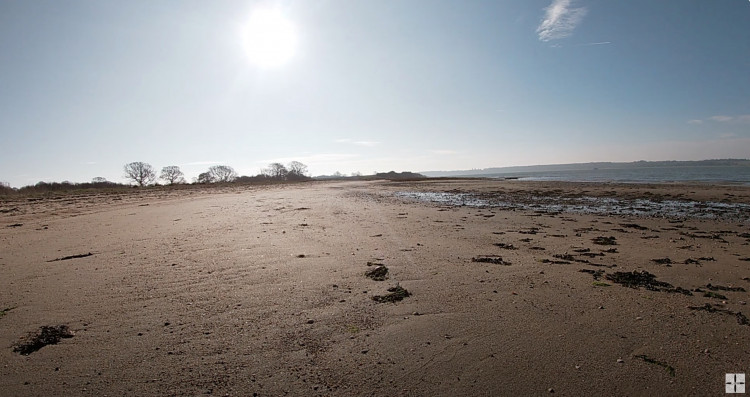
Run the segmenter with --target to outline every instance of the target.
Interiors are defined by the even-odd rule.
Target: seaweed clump
[[[636,271],[628,272],[617,272],[610,274],[606,274],[605,278],[610,281],[617,283],[629,288],[638,289],[642,287],[648,290],[655,291],[659,291],[675,293],[681,293],[685,295],[693,295],[690,291],[681,287],[676,287],[666,282],[656,280],[656,276],[644,270],[640,272]]]
[[[386,290],[391,293],[384,295],[377,295],[372,297],[373,300],[379,303],[393,302],[397,302],[402,300],[411,295],[408,291],[399,285],[394,286]]]
[[[46,345],[57,344],[62,338],[72,338],[74,335],[67,325],[60,325],[56,326],[42,326],[38,332],[29,334],[27,338],[15,345],[13,351],[23,355],[28,355],[39,350]]]
[[[375,267],[365,272],[365,276],[373,280],[378,281],[383,281],[387,279],[388,268],[384,265],[380,264]]]
[[[608,237],[600,236],[593,239],[592,240],[593,243],[599,245],[617,245],[616,238],[612,236]]]

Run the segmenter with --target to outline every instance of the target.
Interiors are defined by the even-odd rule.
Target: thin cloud
[[[710,117],[710,121],[711,120],[719,122],[728,122],[733,120],[734,118],[730,116],[722,115],[716,115],[718,116],[714,116]]]
[[[604,41],[602,42],[595,42],[580,44],[580,46],[592,46],[607,45],[613,43],[609,41]]]
[[[694,124],[698,125],[699,124],[703,124],[703,120],[698,119],[688,120],[688,124]]]
[[[545,15],[542,21],[536,30],[539,40],[546,42],[552,40],[562,39],[571,35],[573,31],[583,19],[587,13],[587,9],[583,7],[575,8],[571,8],[572,0],[553,0],[551,4],[545,10]]]

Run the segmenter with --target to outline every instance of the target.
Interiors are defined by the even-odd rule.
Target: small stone
[[[634,319],[638,321],[640,320],[643,320],[643,318],[639,316]]]
[[[555,390],[553,388],[549,388],[548,391],[550,393],[555,393]]]
[[[577,370],[581,368],[581,366],[579,365],[575,365],[575,369],[577,369]]]
[[[599,306],[598,309],[604,309],[604,306]]]
[[[710,349],[706,348],[704,351],[705,354],[709,354],[710,353]]]
[[[307,324],[313,324],[315,321],[311,319],[309,320],[307,320]]]
[[[617,363],[624,363],[625,361],[623,359],[619,358],[617,359]]]

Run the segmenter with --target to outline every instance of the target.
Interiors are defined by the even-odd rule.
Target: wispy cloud
[[[750,124],[750,114],[743,115],[732,116],[724,115],[717,115],[709,117],[705,120],[697,119],[689,120],[688,123],[691,124],[702,124],[705,122],[709,121],[728,124]]]
[[[566,38],[571,35],[573,31],[583,19],[587,13],[587,9],[583,7],[575,8],[571,7],[572,0],[553,0],[551,4],[545,10],[545,16],[536,31],[540,41],[547,41]]]
[[[710,121],[711,120],[719,122],[729,122],[733,120],[734,119],[732,116],[720,115],[716,115],[718,116],[714,116],[710,117]]]
[[[335,142],[340,143],[346,143],[359,146],[371,147],[376,146],[380,144],[380,142],[372,141],[355,141],[351,139],[346,138],[344,139],[336,139]]]
[[[578,45],[581,46],[590,46],[607,45],[612,43],[609,41],[603,41],[601,42],[597,42],[585,43]]]

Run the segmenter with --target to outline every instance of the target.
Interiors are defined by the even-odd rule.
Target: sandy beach
[[[750,186],[563,183],[479,180],[431,180],[406,182],[315,182],[277,186],[135,191],[121,194],[78,195],[52,199],[14,198],[0,202],[0,394],[10,396],[88,395],[95,396],[166,396],[191,395],[251,396],[334,396],[663,395],[724,395],[726,373],[750,373],[750,294]],[[44,326],[67,326],[62,340],[27,353],[17,350]],[[399,287],[403,300],[391,302],[388,289]],[[384,280],[374,280],[364,274],[375,269]]]

